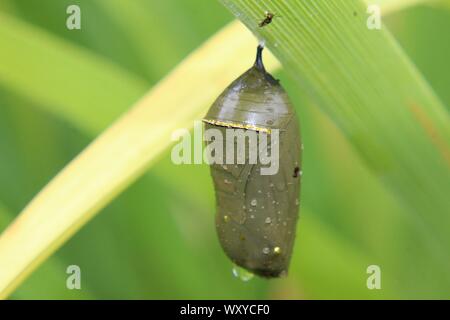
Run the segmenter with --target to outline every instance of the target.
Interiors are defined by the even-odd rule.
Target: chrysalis
[[[216,228],[220,242],[225,252],[234,263],[260,276],[267,277],[279,277],[287,273],[294,242],[299,209],[299,197],[301,173],[301,143],[297,118],[294,110],[285,91],[275,79],[265,70],[262,60],[263,46],[258,46],[255,65],[234,81],[216,100],[203,120],[205,124],[205,133],[212,128],[222,133],[223,158],[224,162],[211,164],[211,172],[216,193]],[[273,160],[278,162],[277,170],[269,174],[262,173],[268,166],[265,155],[274,155]],[[257,161],[252,161],[250,154],[254,150],[255,144],[249,133],[253,133],[257,140]],[[235,137],[237,133],[247,134],[243,148],[238,145],[243,142]],[[234,153],[232,157],[226,158],[232,148]],[[219,141],[211,140],[207,146]],[[266,146],[258,144],[267,141]],[[239,157],[245,161],[239,162]],[[231,130],[233,134],[227,135]]]

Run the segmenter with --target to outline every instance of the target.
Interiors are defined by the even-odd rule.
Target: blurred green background
[[[290,79],[281,72],[276,74],[290,94],[298,111],[305,146],[300,221],[293,260],[288,278],[268,281],[256,278],[246,282],[232,276],[232,265],[220,248],[214,228],[214,194],[208,166],[173,166],[167,153],[159,163],[90,222],[35,272],[11,297],[18,299],[79,299],[167,299],[233,299],[400,298],[450,298],[450,270],[443,270],[441,259],[449,259],[435,250],[431,235],[409,213],[407,207],[382,182],[382,178],[371,171],[332,121],[307,99]],[[0,231],[4,228],[41,188],[98,134],[190,53],[233,18],[219,2],[199,0],[39,0],[0,0]],[[417,6],[385,17],[383,21],[447,107],[450,103],[450,63],[450,11],[444,7]],[[66,267],[72,264],[80,265],[82,275],[82,290],[66,290]],[[82,29],[70,31],[66,27],[66,7],[78,3],[82,13]],[[382,273],[382,290],[368,290],[366,268],[372,264],[380,265]]]

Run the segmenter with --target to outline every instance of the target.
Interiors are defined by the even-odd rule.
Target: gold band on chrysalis
[[[235,128],[243,129],[252,130],[260,132],[264,132],[268,134],[271,134],[271,128],[261,127],[249,124],[245,124],[225,121],[208,119],[203,119],[202,121],[210,124],[224,127]]]

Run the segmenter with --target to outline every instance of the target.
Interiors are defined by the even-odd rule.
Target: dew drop
[[[233,275],[241,280],[245,282],[250,281],[254,276],[254,274],[238,266],[234,265],[232,271]]]
[[[262,250],[263,254],[269,254],[270,250],[268,247],[264,247]]]
[[[265,219],[265,223],[267,224],[270,224],[272,221],[270,217],[268,217]]]
[[[251,200],[251,204],[252,206],[256,206],[257,205],[257,201],[258,200],[255,199]]]

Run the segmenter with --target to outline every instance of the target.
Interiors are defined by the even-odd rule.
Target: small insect
[[[241,132],[255,131],[258,139],[267,134],[267,150],[278,148],[278,171],[271,175],[262,175],[261,171],[264,166],[260,161],[251,163],[245,153],[245,164],[212,164],[210,167],[216,193],[216,228],[221,246],[229,258],[236,264],[260,276],[271,278],[283,276],[287,273],[294,244],[296,227],[299,211],[299,198],[301,174],[301,141],[297,116],[287,94],[276,79],[265,70],[262,59],[263,46],[258,46],[256,61],[252,67],[229,85],[213,104],[204,118],[205,130],[214,129],[219,130],[224,138],[223,145],[227,145],[226,136],[229,129]],[[272,143],[272,138],[275,128],[279,133],[279,140]],[[239,150],[238,141],[232,140],[235,150]],[[247,140],[244,150],[249,150],[249,144]]]
[[[259,23],[259,27],[263,27],[271,23],[273,19],[276,15],[275,14],[268,11],[266,11],[265,14],[265,19],[263,20]],[[279,16],[278,16],[276,17],[281,17]]]

